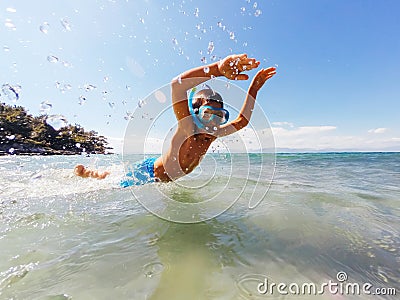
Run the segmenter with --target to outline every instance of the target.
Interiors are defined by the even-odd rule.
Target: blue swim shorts
[[[120,186],[125,188],[126,187],[136,185],[143,185],[147,183],[155,182],[154,169],[154,163],[158,157],[151,157],[135,163],[131,166],[128,167],[128,173],[126,173],[125,178],[120,182]]]

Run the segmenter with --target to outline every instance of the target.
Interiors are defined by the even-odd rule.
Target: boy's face
[[[204,98],[199,98],[198,101],[200,101],[201,105],[200,105],[199,109],[202,113],[201,118],[207,122],[209,121],[208,126],[215,127],[215,126],[219,127],[221,123],[220,120],[224,119],[224,112],[220,110],[214,110],[209,108],[201,109],[201,107],[203,107],[207,106],[219,109],[223,107],[222,103],[212,100]]]

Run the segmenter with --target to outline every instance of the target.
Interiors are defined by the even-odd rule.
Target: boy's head
[[[219,94],[210,88],[205,89],[201,90],[195,94],[192,104],[194,112],[197,114],[199,112],[199,108],[202,106],[211,106],[217,108],[223,108],[223,100],[220,94]]]
[[[192,113],[198,116],[200,123],[196,124],[200,127],[203,127],[206,123],[208,127],[212,126],[213,128],[220,125],[224,124],[228,121],[229,117],[229,112],[223,108],[223,100],[220,94],[217,93],[208,86],[207,85],[207,89],[204,89],[198,92],[193,96],[191,94],[189,104],[189,106],[191,102],[192,108]]]

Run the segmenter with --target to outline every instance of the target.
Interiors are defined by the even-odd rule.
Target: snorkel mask
[[[193,108],[193,98],[197,88],[193,88],[189,95],[188,101],[189,111],[193,118],[195,123],[198,128],[207,129],[205,126],[214,120],[216,120],[219,125],[222,125],[227,123],[229,119],[229,113],[226,109],[222,108],[217,108],[210,106],[201,106],[196,112]]]

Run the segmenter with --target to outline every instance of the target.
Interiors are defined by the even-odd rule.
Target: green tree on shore
[[[0,152],[4,153],[27,154],[31,153],[42,154],[79,154],[83,152],[91,154],[104,154],[112,148],[108,147],[108,143],[106,138],[95,131],[86,131],[78,124],[73,125],[69,124],[57,130],[47,123],[48,115],[32,116],[21,106],[11,106],[4,103],[0,103]]]

